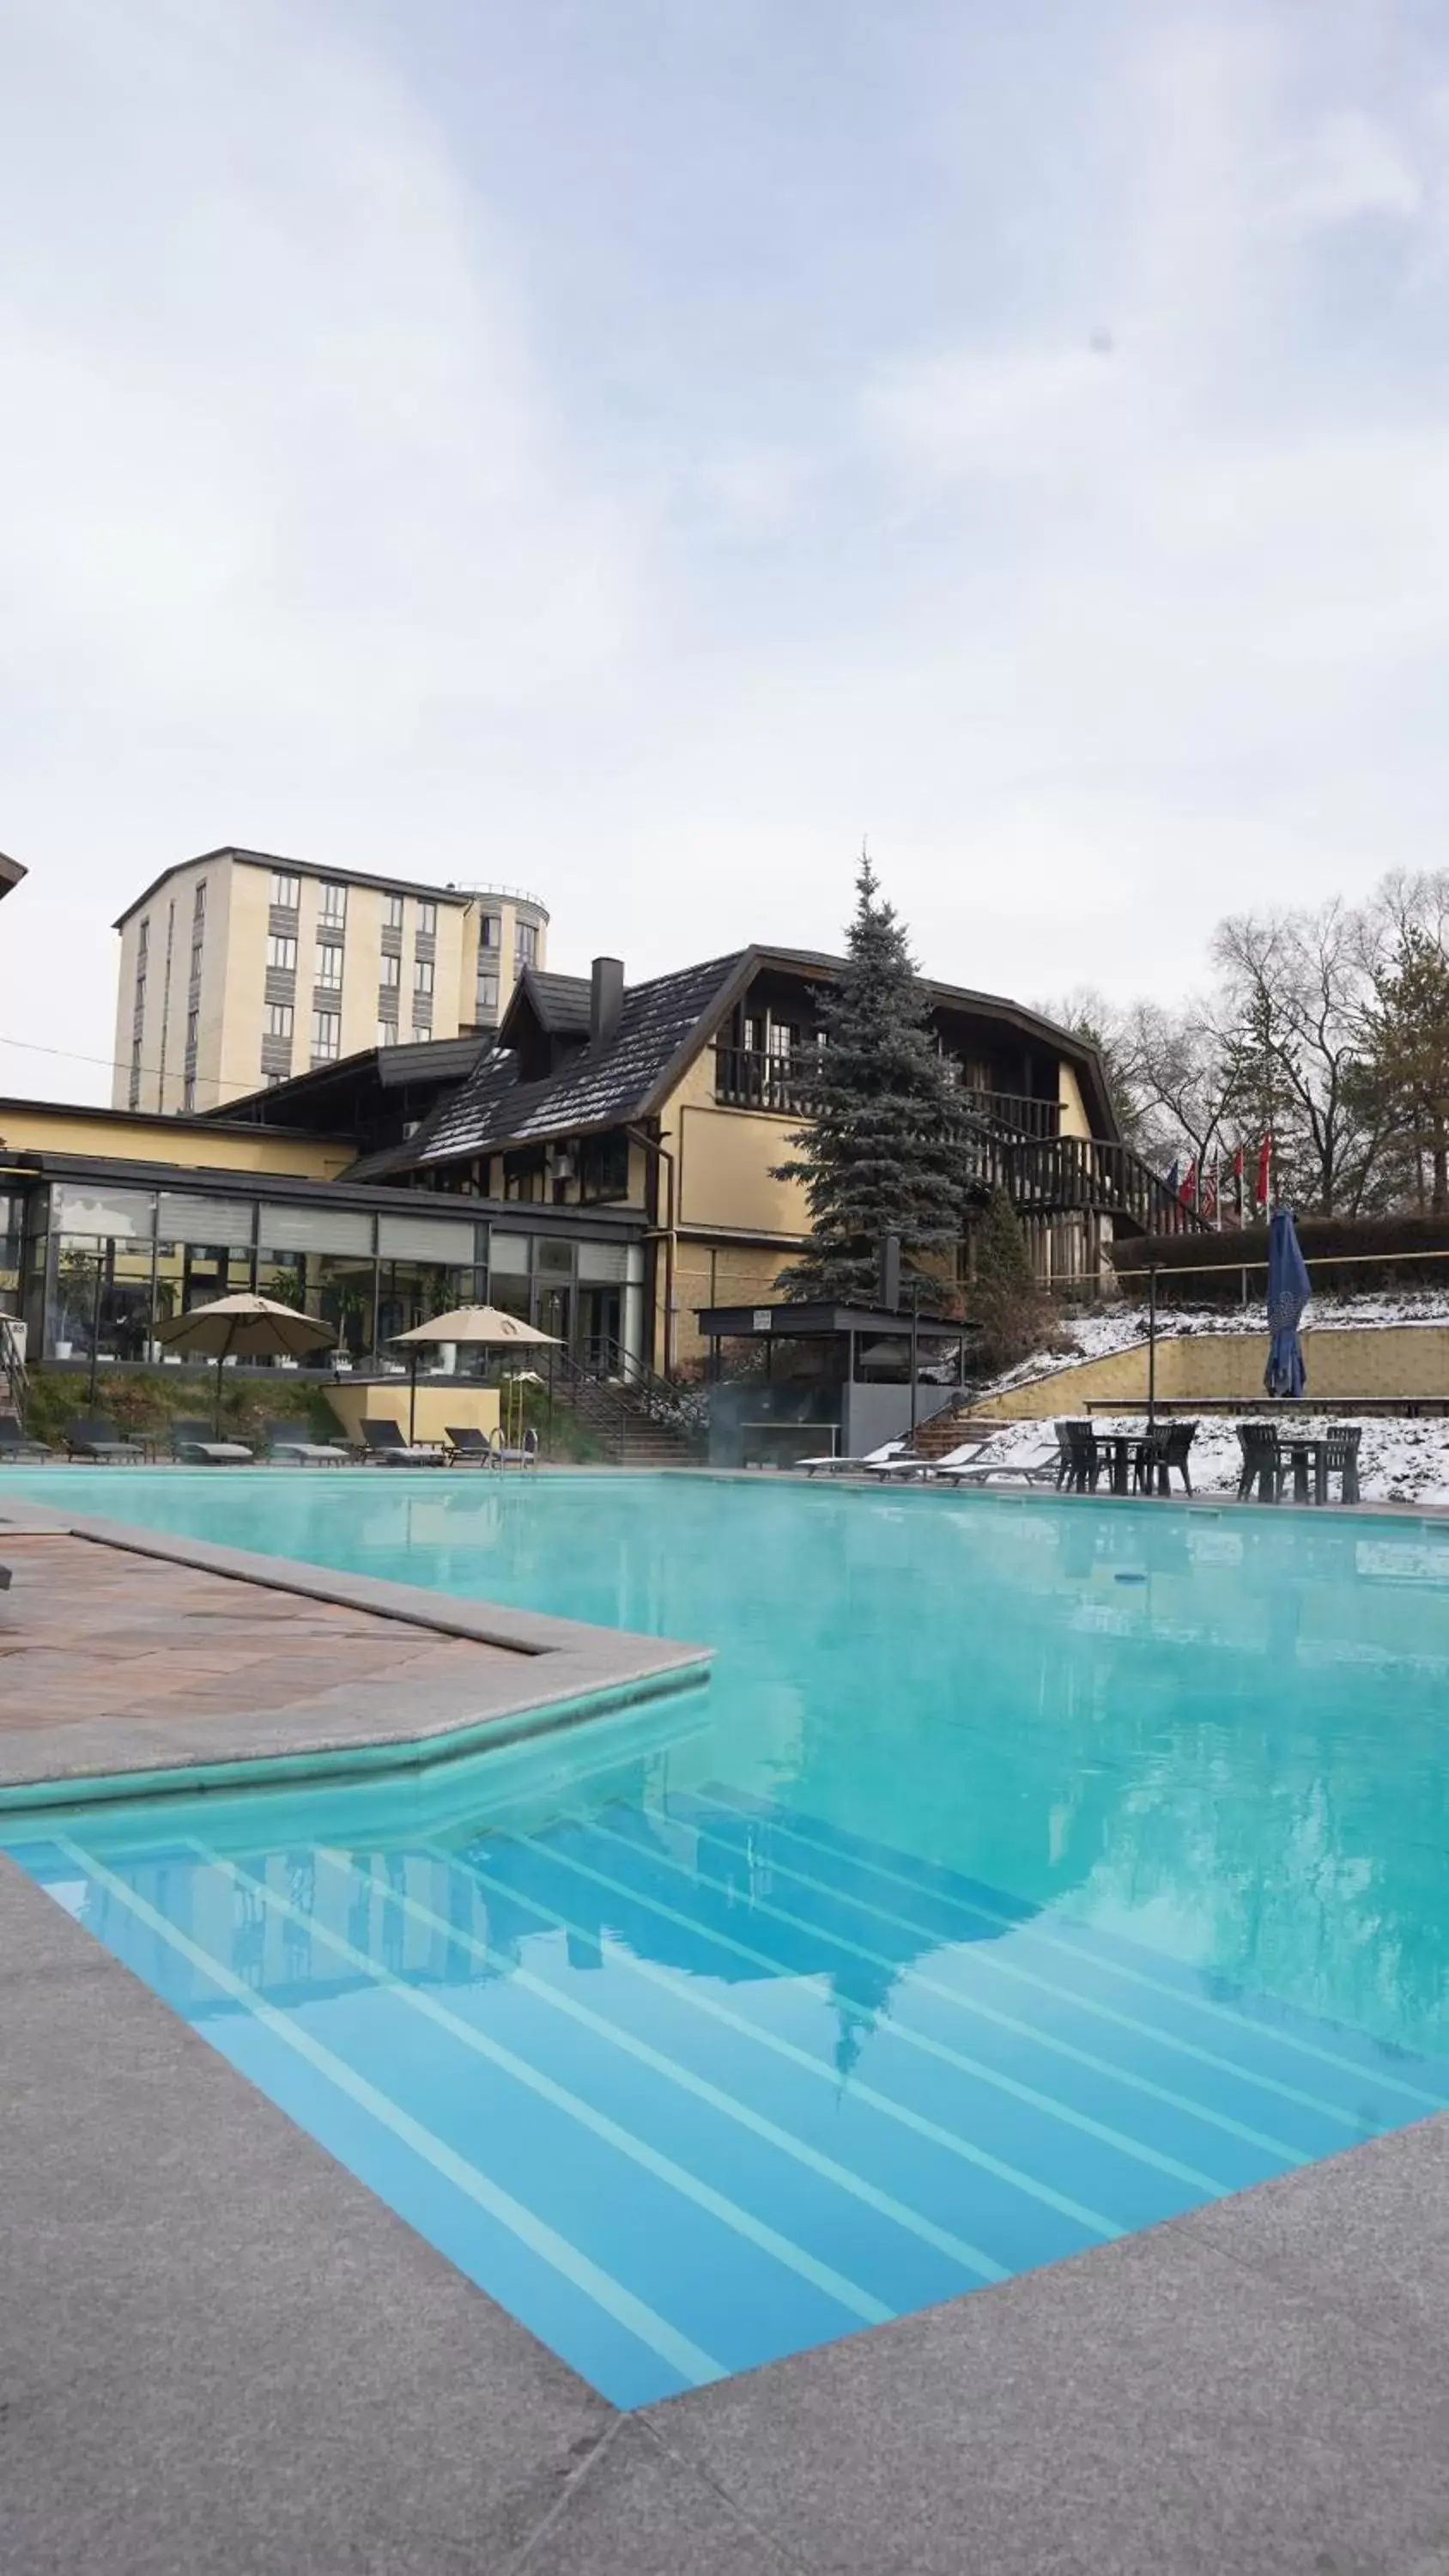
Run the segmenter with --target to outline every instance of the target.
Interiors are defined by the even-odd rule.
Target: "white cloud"
[[[1359,111],[1345,110],[1326,117],[1286,155],[1278,177],[1275,211],[1284,223],[1307,230],[1329,229],[1372,216],[1410,222],[1423,213],[1427,196],[1423,178],[1403,140],[1383,122]]]

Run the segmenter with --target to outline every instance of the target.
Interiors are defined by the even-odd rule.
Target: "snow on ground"
[[[1062,1349],[1038,1351],[980,1389],[980,1400],[1145,1342],[1149,1333],[1147,1304],[1122,1302],[1070,1318],[1061,1328]],[[1302,1321],[1301,1330],[1386,1329],[1391,1327],[1449,1323],[1449,1288],[1411,1292],[1384,1292],[1351,1297],[1328,1295],[1311,1299]],[[1158,1340],[1266,1331],[1260,1278],[1250,1304],[1210,1309],[1158,1309]]]
[[[1449,1506],[1449,1420],[1384,1420],[1372,1418],[1363,1421],[1359,1465],[1363,1501],[1396,1501]],[[1236,1493],[1242,1457],[1233,1421],[1218,1417],[1201,1418],[1191,1450],[1190,1471],[1196,1493]],[[994,1436],[981,1454],[980,1463],[1038,1461],[1057,1454],[1053,1422],[1023,1421]],[[1140,1434],[1146,1425],[1142,1412],[1092,1417],[1097,1432]],[[1331,1426],[1327,1417],[1308,1416],[1282,1427],[1282,1436],[1322,1437]],[[1333,1427],[1342,1427],[1347,1417],[1335,1416]]]

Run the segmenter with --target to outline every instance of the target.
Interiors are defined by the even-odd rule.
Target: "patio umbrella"
[[[474,1306],[452,1310],[391,1338],[400,1345],[408,1346],[411,1363],[409,1442],[414,1435],[417,1372],[421,1347],[446,1343],[488,1347],[502,1347],[558,1345],[559,1337],[547,1334],[520,1318],[491,1306]]]
[[[1269,1396],[1300,1397],[1305,1389],[1306,1372],[1297,1328],[1310,1294],[1310,1282],[1297,1236],[1291,1209],[1281,1208],[1272,1215],[1269,1232],[1267,1309],[1270,1349],[1264,1381]]]
[[[219,1434],[221,1421],[222,1371],[227,1358],[299,1357],[336,1343],[334,1328],[291,1307],[250,1292],[242,1292],[199,1306],[156,1328],[156,1338],[191,1355],[216,1358],[217,1374],[214,1425]]]

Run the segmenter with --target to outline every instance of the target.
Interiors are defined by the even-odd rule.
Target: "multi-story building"
[[[372,1047],[490,1033],[499,1026],[523,968],[545,966],[549,913],[535,898],[513,890],[426,884],[343,869],[324,870],[264,853],[225,847],[163,871],[122,914],[112,1106],[142,1112],[197,1113]]]

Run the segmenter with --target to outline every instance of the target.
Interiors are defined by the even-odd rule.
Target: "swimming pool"
[[[0,1480],[0,1489],[337,1567],[717,1645],[710,1688],[409,1781],[173,1800],[12,1821],[0,1839],[49,1891],[304,2127],[615,2402],[629,2407],[1057,2259],[1449,2105],[1449,1528],[1386,1519],[803,1488],[771,1479],[67,1474]]]

